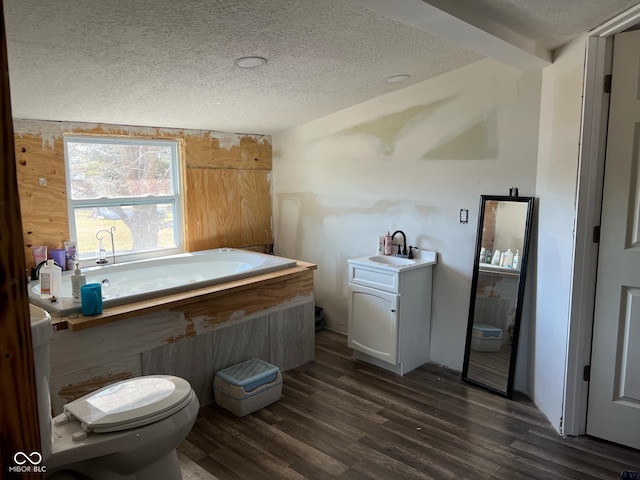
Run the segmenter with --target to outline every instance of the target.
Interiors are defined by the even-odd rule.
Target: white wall
[[[273,136],[274,154],[273,179],[275,248],[277,254],[317,263],[316,282],[316,303],[325,308],[329,328],[347,332],[347,259],[375,253],[377,235],[400,228],[407,234],[409,244],[439,252],[439,262],[434,271],[431,354],[432,361],[458,370],[462,367],[479,199],[480,194],[508,194],[509,187],[518,186],[521,196],[533,195],[535,191],[541,79],[541,72],[522,72],[491,60],[485,60]],[[460,208],[469,209],[469,223],[463,226],[458,221]]]
[[[555,62],[544,70],[540,114],[540,135],[536,189],[536,195],[539,199],[537,238],[537,274],[535,304],[535,326],[531,336],[534,359],[529,365],[533,379],[533,399],[555,427],[560,430],[564,399],[571,285],[573,270],[575,206],[576,201],[585,47],[586,35],[555,52]]]

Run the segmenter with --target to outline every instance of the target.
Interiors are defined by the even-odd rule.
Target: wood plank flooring
[[[426,365],[402,377],[353,359],[344,335],[324,330],[316,334],[316,361],[284,373],[283,396],[279,401],[249,416],[238,418],[213,404],[202,409],[194,427],[178,450],[184,480],[269,479],[333,479],[356,480],[432,479],[561,480],[617,479],[622,470],[640,470],[640,452],[587,437],[560,437],[531,402],[523,395],[511,401],[462,383],[458,373],[433,365]]]
[[[503,392],[507,391],[511,352],[511,345],[503,345],[501,349],[497,352],[488,352],[476,351],[470,348],[469,357],[469,368],[467,373],[467,377],[472,380],[491,387]]]

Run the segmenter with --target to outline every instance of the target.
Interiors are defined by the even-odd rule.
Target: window
[[[178,168],[178,141],[83,137],[68,137],[64,138],[67,175],[67,185],[71,240],[76,241],[80,261],[97,259],[100,246],[106,250],[107,259],[111,259],[111,235],[100,230],[110,231],[113,227],[116,260],[125,256],[128,260],[182,252],[182,228]]]

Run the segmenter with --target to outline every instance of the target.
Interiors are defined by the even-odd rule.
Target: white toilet
[[[199,402],[189,383],[182,378],[162,375],[144,376],[112,384],[65,405],[63,413],[52,419],[49,384],[49,342],[53,333],[50,315],[39,307],[29,305],[30,309],[42,450],[42,465],[46,465],[47,477],[58,478],[88,478],[98,480],[131,480],[182,479],[175,449],[189,432],[195,422],[199,408]]]

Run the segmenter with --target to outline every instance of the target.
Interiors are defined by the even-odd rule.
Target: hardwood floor
[[[402,377],[354,360],[343,335],[324,330],[316,335],[316,361],[283,374],[283,396],[279,401],[251,415],[239,418],[213,404],[202,409],[194,427],[178,450],[184,479],[337,479],[352,480],[375,479],[387,480],[400,479],[555,479],[616,479],[623,470],[640,470],[640,452],[587,437],[560,437],[531,402],[524,395],[511,401],[462,383],[458,374],[434,365],[426,365]]]
[[[490,352],[476,351],[471,347],[469,354],[469,366],[467,376],[470,379],[496,389],[503,392],[507,392],[508,377],[509,373],[511,350],[511,345],[503,345],[501,349],[497,352]]]

